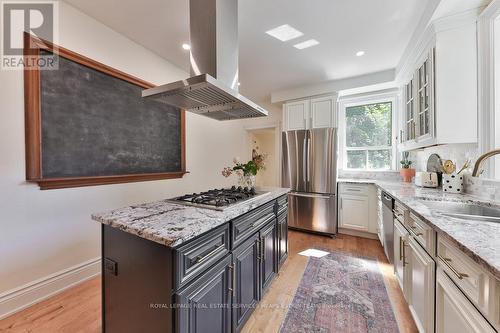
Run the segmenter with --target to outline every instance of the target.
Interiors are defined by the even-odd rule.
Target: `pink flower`
[[[226,167],[222,170],[221,174],[225,177],[227,178],[227,177],[231,176],[232,172],[232,169],[230,167]]]

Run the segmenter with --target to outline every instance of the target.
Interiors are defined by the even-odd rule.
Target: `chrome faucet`
[[[495,155],[500,154],[500,149],[495,149],[493,150],[485,153],[479,157],[475,163],[474,168],[472,174],[473,177],[477,177],[481,175],[484,170],[481,168],[485,160]]]

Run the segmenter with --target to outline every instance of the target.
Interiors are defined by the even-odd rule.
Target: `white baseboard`
[[[2,319],[65,290],[80,283],[99,275],[101,272],[101,258],[98,257],[58,272],[48,276],[31,282],[23,286],[8,291],[4,293],[0,294],[0,319]]]
[[[343,228],[339,228],[338,231],[339,234],[344,234],[354,236],[371,239],[377,239],[378,241],[378,235],[376,234],[366,232],[362,231],[354,230]]]

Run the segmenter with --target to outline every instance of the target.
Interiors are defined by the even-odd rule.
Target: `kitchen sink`
[[[469,204],[456,202],[440,201],[435,201],[423,200],[422,203],[428,207],[437,211],[442,215],[457,218],[470,220],[485,221],[496,222],[500,223],[500,209],[496,208],[488,207],[475,204]]]

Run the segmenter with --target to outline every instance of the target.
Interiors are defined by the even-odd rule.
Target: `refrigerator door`
[[[335,234],[337,231],[337,201],[335,195],[323,194],[305,193],[289,192],[289,211],[288,216],[289,227],[297,229],[317,232],[329,234]]]
[[[335,128],[308,129],[306,149],[307,165],[306,175],[307,187],[306,192],[323,193],[335,194],[337,187],[337,129]]]
[[[295,131],[282,132],[282,186],[287,187],[294,191],[306,191],[306,170],[307,142],[307,130],[299,130]]]

